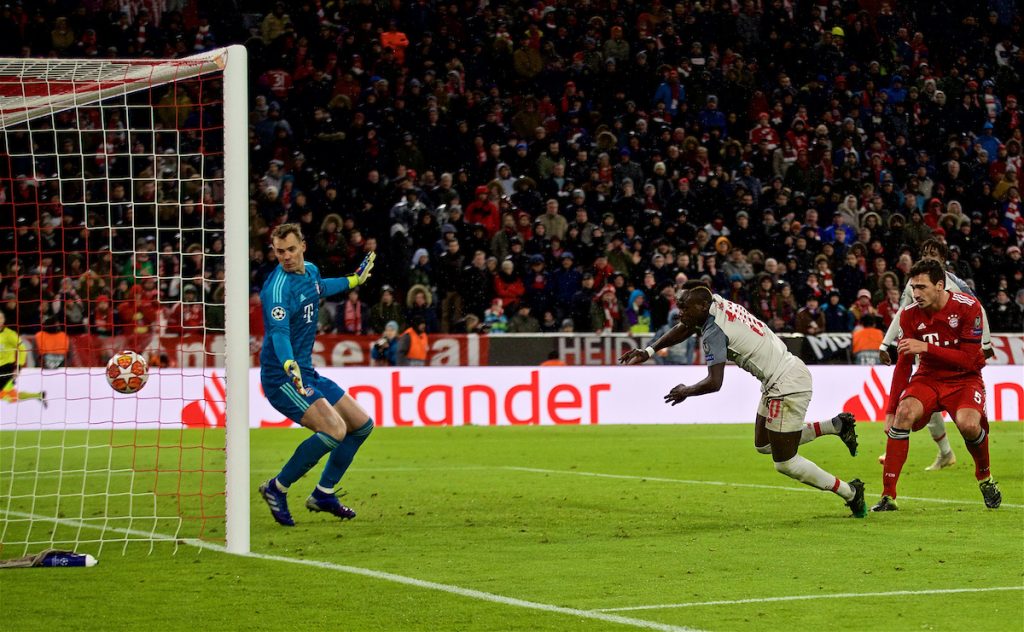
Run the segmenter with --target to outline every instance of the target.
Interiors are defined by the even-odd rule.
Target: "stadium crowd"
[[[887,327],[921,243],[932,238],[948,246],[950,271],[969,281],[989,312],[993,331],[1020,332],[1024,307],[1024,227],[1019,184],[1024,140],[1022,14],[1014,0],[901,2],[680,1],[389,2],[202,3],[195,0],[51,2],[9,2],[0,11],[0,55],[30,57],[180,57],[237,42],[247,45],[250,68],[250,248],[253,313],[259,315],[257,291],[276,263],[267,237],[276,224],[298,222],[324,277],[350,273],[369,249],[379,253],[373,282],[321,310],[321,330],[379,335],[392,320],[401,328],[422,316],[429,332],[654,331],[668,324],[679,285],[704,277],[718,293],[745,306],[779,332],[850,332],[866,319]],[[189,186],[197,171],[217,180],[219,159],[198,160],[199,151],[217,153],[199,82],[154,94],[160,123],[153,132],[124,134],[124,121],[57,114],[55,146],[29,153],[28,134],[9,135],[7,175],[0,184],[0,302],[9,323],[26,334],[49,326],[96,333],[223,326],[223,197],[219,186]],[[137,164],[118,150],[158,158]]]

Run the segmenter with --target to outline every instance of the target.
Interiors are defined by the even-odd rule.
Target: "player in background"
[[[645,349],[634,349],[619,357],[619,363],[630,365],[645,363],[661,349],[681,343],[697,332],[700,336],[708,368],[708,377],[693,385],[676,385],[665,397],[665,401],[675,406],[688,398],[718,391],[722,387],[727,357],[762,383],[762,394],[755,421],[754,445],[758,452],[772,455],[776,471],[815,488],[835,493],[843,498],[855,517],[864,518],[867,512],[864,496],[864,483],[855,479],[845,483],[798,454],[798,446],[825,434],[837,434],[854,456],[857,449],[856,422],[851,414],[841,413],[828,421],[805,423],[806,411],[812,395],[811,374],[804,363],[788,351],[784,343],[766,325],[740,306],[712,293],[707,286],[689,281],[678,296],[679,322]]]
[[[354,274],[341,278],[322,278],[317,266],[304,260],[306,246],[298,224],[282,224],[273,230],[272,243],[279,265],[266,280],[261,292],[265,333],[260,359],[262,388],[270,403],[285,416],[313,431],[313,435],[300,444],[279,474],[260,486],[259,490],[276,521],[283,526],[295,526],[287,504],[287,490],[329,453],[321,478],[304,505],[311,511],[326,512],[343,519],[355,518],[355,512],[338,501],[334,489],[350,465],[356,453],[373,429],[374,422],[359,404],[334,382],[318,374],[313,368],[311,354],[317,328],[320,299],[340,293],[365,283],[374,265],[375,253],[368,254]]]
[[[26,364],[29,352],[15,330],[6,326],[5,314],[0,310],[0,401],[5,401],[11,403],[30,399],[39,400],[43,407],[47,407],[46,393],[18,391],[15,384],[18,370]]]
[[[896,511],[896,487],[902,467],[906,460],[911,430],[922,428],[931,412],[946,410],[953,419],[975,462],[975,473],[986,507],[997,508],[1001,502],[1001,493],[990,472],[987,422],[983,417],[985,402],[985,389],[981,373],[985,360],[980,348],[982,332],[982,312],[979,301],[969,295],[945,290],[945,267],[935,259],[922,259],[910,269],[910,282],[915,302],[900,312],[898,337],[898,361],[894,375],[888,413],[896,415],[889,430],[883,476],[883,496],[871,511]],[[914,355],[920,356],[920,365],[911,379]]]
[[[925,469],[929,471],[935,471],[956,465],[956,457],[950,445],[941,413],[936,412],[930,417],[927,427],[938,448],[938,453],[934,462]],[[914,298],[909,280],[900,300],[900,309],[893,318],[880,346],[880,358],[885,365],[892,364],[893,348],[896,340],[900,313],[906,307],[914,303]],[[938,261],[944,265],[947,257],[947,249],[945,244],[935,239],[928,239],[922,243],[920,251],[921,260],[928,259]],[[994,356],[987,315],[982,307],[982,330],[981,347],[986,359]],[[974,292],[965,282],[946,270],[945,287],[950,290],[974,296]],[[885,428],[887,432],[892,425],[892,415],[887,415]],[[879,455],[879,462],[884,464],[886,454]],[[896,396],[890,390],[890,397]]]

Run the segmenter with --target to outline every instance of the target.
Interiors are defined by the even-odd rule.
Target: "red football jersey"
[[[969,295],[956,292],[949,292],[950,296],[945,306],[937,312],[929,314],[915,304],[908,305],[901,313],[899,338],[906,337],[921,340],[929,344],[960,350],[966,345],[980,345],[982,332],[982,313],[980,303]],[[979,375],[986,360],[977,346],[977,359],[968,370],[953,366],[929,353],[921,354],[921,359],[917,374],[924,374],[938,379],[951,378],[961,378],[971,375]]]

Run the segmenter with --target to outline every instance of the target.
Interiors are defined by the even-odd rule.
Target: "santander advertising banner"
[[[383,427],[547,425],[747,423],[753,422],[760,394],[760,383],[739,368],[729,365],[721,392],[689,399],[675,408],[664,403],[663,396],[678,383],[695,384],[707,374],[703,366],[598,367],[434,367],[412,368],[320,368],[321,373],[341,384]],[[27,391],[47,390],[49,405],[45,408],[32,399],[18,403],[0,402],[0,429],[56,429],[221,427],[225,424],[224,377],[221,369],[154,369],[146,386],[138,395],[116,395],[108,386],[100,368],[57,371],[24,370],[18,378],[18,388]],[[815,390],[808,412],[808,420],[830,418],[844,409],[863,421],[882,421],[893,369],[882,366],[811,366]],[[1024,419],[1024,370],[1019,366],[989,366],[984,369],[987,411],[991,420],[1016,421]],[[271,407],[261,392],[258,369],[249,372],[251,427],[289,427],[291,423]]]

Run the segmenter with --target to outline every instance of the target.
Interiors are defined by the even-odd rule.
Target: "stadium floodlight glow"
[[[246,48],[236,45],[181,59],[0,59],[0,211],[41,237],[36,247],[15,239],[14,252],[0,250],[1,274],[42,284],[38,294],[39,322],[9,322],[31,349],[40,322],[72,337],[72,351],[64,361],[36,370],[32,362],[18,374],[16,388],[49,392],[47,406],[13,396],[0,401],[0,554],[58,546],[101,550],[104,544],[174,542],[187,538],[225,541],[228,551],[249,551],[249,419],[248,97]],[[129,396],[102,389],[103,368],[111,354],[128,349],[150,355],[169,352],[169,366],[151,368],[148,387]],[[56,305],[72,305],[68,286],[78,293],[84,321]],[[196,386],[207,394],[201,402],[187,401],[182,395]],[[180,423],[167,424],[166,409],[181,405]],[[55,231],[63,238],[58,249],[43,246]],[[111,421],[96,424],[97,409]],[[0,214],[0,230],[10,220]]]

